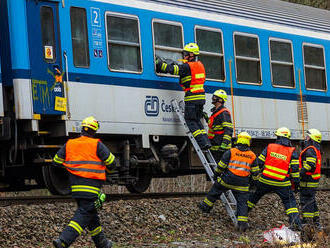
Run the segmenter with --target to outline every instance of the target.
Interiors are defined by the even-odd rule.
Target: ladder
[[[179,106],[178,102],[174,98],[171,102],[174,112],[175,111],[184,127],[184,129],[191,142],[194,147],[196,152],[206,171],[212,183],[214,183],[214,174],[213,169],[214,171],[217,165],[217,164],[213,157],[211,152],[209,151],[211,150],[205,150],[203,151],[198,144],[196,140],[190,131],[184,118],[184,116]],[[232,208],[236,208],[237,203],[235,198],[231,190],[229,190],[225,193],[221,193],[220,199],[223,203],[225,206],[226,210],[228,214],[232,220],[235,226],[237,226],[237,220],[234,209]]]

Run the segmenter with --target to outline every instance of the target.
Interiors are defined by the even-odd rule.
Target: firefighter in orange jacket
[[[231,148],[232,144],[231,142],[232,138],[233,130],[233,125],[231,120],[231,116],[230,112],[224,105],[227,100],[227,93],[223,90],[218,90],[213,93],[212,99],[212,103],[215,107],[211,109],[212,115],[208,118],[207,118],[209,130],[208,128],[208,137],[210,141],[212,146],[210,149],[215,160],[215,161],[219,162],[224,152]]]
[[[295,197],[291,188],[290,176],[295,187],[298,187],[299,183],[299,166],[298,155],[292,146],[290,141],[291,133],[289,129],[285,127],[283,127],[276,130],[275,134],[277,138],[276,142],[268,145],[259,156],[257,160],[258,165],[262,171],[256,189],[255,193],[251,195],[248,204],[249,209],[250,211],[265,194],[273,192],[277,194],[281,199],[285,207],[286,213],[289,217],[290,227],[295,230],[301,230],[301,224],[297,207]]]
[[[248,227],[248,211],[247,202],[249,194],[249,186],[250,176],[255,176],[260,172],[255,162],[256,156],[250,149],[251,136],[247,132],[243,132],[238,135],[236,147],[232,148],[224,153],[215,171],[215,182],[204,200],[199,204],[199,208],[204,212],[208,213],[212,208],[216,200],[220,199],[220,195],[228,190],[232,190],[237,202],[237,210],[238,230],[242,232],[246,231]]]
[[[168,64],[157,57],[156,62],[156,72],[167,73],[180,76],[180,85],[183,89],[185,93],[184,101],[185,103],[184,117],[188,127],[202,150],[209,149],[211,146],[206,132],[201,121],[203,117],[203,107],[205,103],[205,92],[204,88],[205,76],[205,69],[202,63],[196,59],[199,54],[199,46],[195,43],[189,43],[184,47],[183,52],[184,63],[179,65],[175,64]]]
[[[105,195],[100,193],[102,185],[106,179],[106,171],[114,169],[116,164],[114,155],[109,150],[99,139],[94,138],[95,133],[99,128],[99,122],[91,116],[84,119],[81,125],[82,126],[81,137],[74,139],[69,139],[67,143],[58,151],[53,160],[55,164],[64,165],[69,173],[71,186],[72,197],[76,200],[78,207],[73,217],[58,239],[53,241],[53,245],[57,248],[65,248],[70,246],[83,231],[86,227],[87,228],[97,248],[111,248],[113,243],[106,238],[101,226],[97,211],[102,205],[105,199]]]
[[[309,224],[314,223],[316,227],[321,228],[321,225],[319,216],[319,212],[315,197],[316,189],[318,186],[321,175],[321,158],[320,145],[322,137],[321,133],[316,129],[309,129],[304,143],[305,148],[300,154],[299,160],[300,174],[300,201],[302,213],[302,224]]]

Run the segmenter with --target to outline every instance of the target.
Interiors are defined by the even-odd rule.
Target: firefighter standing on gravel
[[[249,210],[251,210],[265,194],[273,192],[277,194],[281,199],[285,207],[286,213],[289,217],[290,227],[295,230],[301,230],[301,224],[294,194],[291,188],[290,176],[295,187],[298,187],[299,183],[299,166],[298,155],[292,146],[290,141],[291,133],[289,129],[285,127],[283,127],[276,130],[275,134],[277,137],[276,142],[268,145],[259,156],[257,160],[258,166],[263,169],[256,187],[256,192],[250,196],[248,203]]]
[[[227,100],[227,93],[223,90],[218,90],[213,93],[212,99],[212,103],[214,106],[211,110],[212,114],[208,119],[206,113],[203,115],[208,122],[208,137],[210,140],[212,146],[210,150],[216,162],[219,162],[224,152],[231,148],[232,143],[231,143],[233,131],[233,125],[231,120],[231,116],[230,112],[224,105]]]
[[[205,103],[205,92],[204,87],[205,77],[205,69],[202,63],[196,59],[199,54],[199,46],[195,43],[189,43],[184,47],[183,52],[184,63],[180,65],[174,64],[168,64],[157,57],[156,62],[156,72],[167,73],[180,76],[180,85],[183,89],[185,93],[184,99],[185,103],[184,117],[188,127],[202,150],[209,149],[211,145],[205,130],[201,122],[201,118],[203,118],[203,107]]]
[[[322,136],[320,132],[316,129],[309,129],[304,143],[304,149],[300,154],[299,160],[300,174],[300,201],[303,219],[302,220],[303,224],[314,224],[317,228],[321,228],[319,213],[315,197],[316,189],[318,186],[321,175],[321,158],[320,145]]]
[[[69,247],[83,231],[87,228],[97,248],[108,248],[112,247],[112,243],[106,238],[101,226],[97,210],[101,208],[102,204],[105,200],[105,194],[101,194],[101,188],[103,183],[106,179],[106,171],[113,170],[116,164],[114,155],[109,150],[99,139],[94,138],[95,133],[99,128],[99,122],[92,116],[83,120],[81,125],[82,129],[81,136],[75,139],[71,139],[58,151],[53,160],[56,165],[64,165],[69,173],[71,186],[72,196],[76,200],[78,207],[73,217],[58,239],[53,241],[53,245],[57,248],[62,248]]]
[[[209,213],[213,206],[215,201],[219,199],[221,194],[231,189],[237,201],[237,210],[238,230],[242,232],[246,231],[248,227],[248,209],[247,202],[249,194],[249,187],[250,175],[255,176],[259,173],[259,169],[255,164],[256,156],[250,149],[251,137],[247,132],[243,132],[238,135],[237,146],[225,152],[219,163],[215,171],[215,182],[205,198],[198,206],[204,212]]]

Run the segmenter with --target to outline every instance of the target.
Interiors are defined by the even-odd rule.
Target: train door
[[[29,42],[29,48],[31,72],[31,76],[33,108],[34,114],[53,115],[61,115],[65,113],[66,109],[66,101],[64,97],[63,77],[64,71],[62,70],[59,28],[58,3],[54,2],[39,0],[27,0],[27,7],[28,30]]]

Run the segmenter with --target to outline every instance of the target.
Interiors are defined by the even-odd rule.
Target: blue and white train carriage
[[[185,43],[197,41],[201,50],[200,58],[205,65],[207,77],[206,88],[208,102],[205,109],[211,109],[210,99],[213,92],[221,87],[230,94],[228,106],[234,114],[236,132],[244,130],[249,132],[261,147],[273,137],[273,132],[277,127],[286,126],[292,130],[293,139],[300,140],[306,128],[318,128],[323,134],[324,163],[329,163],[330,111],[328,83],[330,79],[330,12],[276,0],[225,0],[221,1],[185,0],[170,1],[164,0],[2,0],[1,5],[1,54],[4,104],[3,125],[7,129],[3,134],[1,144],[1,180],[12,188],[16,186],[26,189],[25,179],[35,178],[40,188],[46,186],[54,193],[67,193],[63,172],[47,165],[58,147],[64,143],[68,137],[79,133],[81,119],[93,114],[100,122],[99,134],[124,165],[130,168],[130,178],[110,177],[109,182],[124,184],[132,192],[142,192],[147,189],[152,177],[171,177],[203,172],[201,165],[197,159],[170,104],[172,99],[183,100],[183,93],[179,86],[177,77],[155,73],[154,61],[156,55],[178,61]]]

